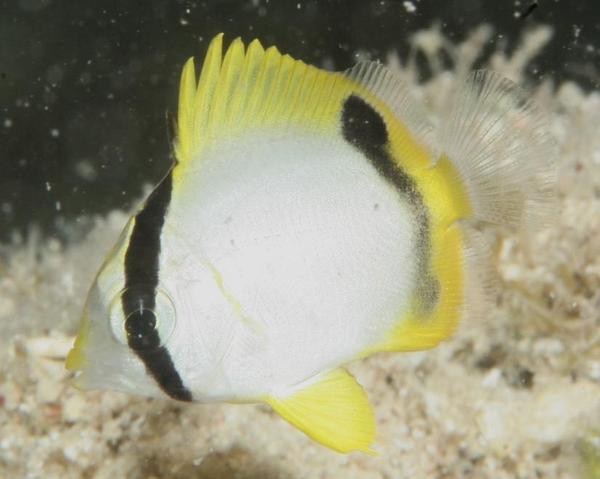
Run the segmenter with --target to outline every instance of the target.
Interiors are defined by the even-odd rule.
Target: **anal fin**
[[[312,380],[305,386],[301,385],[289,395],[268,397],[266,401],[280,416],[316,441],[338,452],[347,453],[353,451],[362,451],[374,455],[374,451],[370,447],[375,437],[375,419],[366,393],[353,376],[343,369],[337,369],[318,377],[316,382]]]

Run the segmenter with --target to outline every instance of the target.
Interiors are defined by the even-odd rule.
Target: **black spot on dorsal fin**
[[[381,175],[397,189],[402,195],[406,195],[413,203],[422,206],[422,200],[416,189],[413,179],[397,165],[388,150],[389,138],[388,131],[383,117],[366,101],[356,95],[350,95],[344,102],[341,118],[344,139],[364,154]]]
[[[387,129],[384,121],[382,117],[374,108],[361,98],[355,95],[351,95],[345,101],[342,112],[342,130],[344,138],[350,143],[365,153],[384,148],[389,141]]]

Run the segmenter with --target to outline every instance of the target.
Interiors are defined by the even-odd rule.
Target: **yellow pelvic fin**
[[[287,396],[266,398],[266,402],[287,421],[316,441],[338,452],[347,453],[353,451],[361,451],[371,454],[375,452],[369,447],[375,439],[375,419],[369,402],[365,392],[353,376],[343,369],[336,369],[319,377],[317,381],[299,389]]]

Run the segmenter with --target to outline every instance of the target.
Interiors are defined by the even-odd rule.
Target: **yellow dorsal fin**
[[[193,59],[187,60],[181,76],[177,138],[175,150],[179,165],[174,173],[181,176],[190,164],[195,164],[192,159],[200,157],[203,150],[217,140],[232,138],[241,133],[254,133],[258,130],[266,131],[275,127],[293,127],[327,134],[334,133],[340,126],[339,121],[344,99],[355,93],[374,106],[383,116],[393,141],[397,142],[409,168],[429,166],[429,159],[425,157],[417,135],[427,130],[428,126],[409,99],[405,89],[395,76],[381,65],[374,63],[363,63],[345,73],[328,72],[306,64],[287,55],[283,55],[274,47],[264,49],[258,40],[252,41],[246,49],[240,38],[233,41],[223,55],[223,35],[219,34],[211,41],[198,80]]]
[[[343,369],[337,369],[318,377],[316,382],[312,381],[305,385],[301,385],[288,395],[267,398],[266,402],[287,421],[318,442],[338,452],[347,453],[353,451],[361,451],[371,454],[375,453],[370,447],[374,440],[375,432],[375,422],[372,410],[365,392],[353,376]]]
[[[223,34],[219,34],[210,43],[198,81],[193,59],[187,60],[181,76],[178,120],[178,131],[175,149],[178,161],[183,167],[214,140],[233,136],[241,131],[287,123],[293,120],[300,122],[306,119],[306,113],[314,111],[319,100],[313,93],[315,77],[320,77],[326,82],[339,75],[321,71],[281,53],[274,46],[264,50],[258,40],[252,41],[246,50],[240,38],[233,41],[223,56],[222,49]],[[325,107],[331,125],[333,118],[332,103],[327,101]]]

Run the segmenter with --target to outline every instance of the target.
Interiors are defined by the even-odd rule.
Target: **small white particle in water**
[[[50,135],[54,138],[56,138],[60,136],[60,132],[59,129],[55,128],[52,128],[50,131]]]
[[[189,22],[188,20],[184,18],[180,18],[180,23],[182,26],[186,26],[190,23]]]
[[[412,13],[413,13],[416,11],[416,7],[412,1],[405,1],[404,0],[403,5],[407,12]]]
[[[9,128],[13,126],[13,122],[12,119],[8,118],[6,118],[3,123],[3,125],[5,128]]]
[[[52,187],[50,183],[50,182],[46,181],[48,182],[45,182],[46,191],[51,191]]]
[[[61,203],[60,201],[56,201],[55,205],[55,209],[58,211],[61,211]]]
[[[298,3],[297,5],[297,9],[300,10],[301,8],[301,3]]]
[[[75,169],[76,173],[84,179],[88,181],[92,181],[96,179],[97,173],[93,163],[87,160],[82,160],[75,165]]]
[[[581,27],[577,26],[578,25],[573,25],[573,32],[574,36],[576,39],[579,38],[580,32],[581,34]]]

